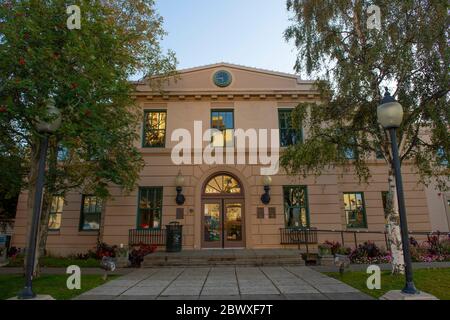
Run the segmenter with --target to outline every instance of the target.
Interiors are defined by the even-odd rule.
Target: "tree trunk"
[[[404,274],[405,270],[405,266],[403,252],[400,227],[399,224],[399,218],[398,205],[395,182],[394,174],[392,168],[389,171],[389,190],[387,195],[386,204],[386,225],[392,258],[392,274]]]
[[[46,187],[42,203],[42,210],[40,222],[40,226],[36,245],[35,274],[37,278],[40,274],[40,270],[38,262],[41,256],[45,256],[46,252],[46,246],[48,234],[49,215],[51,210],[52,200],[53,196],[57,191],[55,190],[56,178],[57,155],[58,149],[58,142],[54,139],[49,140],[48,157],[48,169],[46,177]]]
[[[36,245],[35,267],[34,277],[40,277],[40,267],[38,262],[40,257],[45,256],[45,251],[48,232],[48,227],[50,207],[51,207],[52,194],[46,191],[44,194],[42,204],[42,210],[41,214],[40,225]]]

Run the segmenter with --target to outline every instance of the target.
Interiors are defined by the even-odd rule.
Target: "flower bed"
[[[380,248],[374,243],[370,241],[360,245],[355,249],[352,249],[344,247],[338,242],[325,241],[325,243],[319,245],[319,253],[337,255],[335,254],[347,255],[353,264],[377,264],[392,263],[392,256],[390,252]],[[439,262],[450,261],[450,234],[448,234],[445,239],[441,239],[441,237],[437,235],[429,235],[426,241],[420,244],[414,238],[410,238],[410,249],[413,262]]]
[[[446,238],[442,240],[440,238],[438,235],[431,235],[427,236],[427,240],[420,244],[414,238],[410,238],[410,245],[411,257],[414,262],[439,262],[450,261],[450,234],[448,234]]]

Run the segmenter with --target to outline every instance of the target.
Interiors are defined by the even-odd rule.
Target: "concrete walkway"
[[[140,269],[85,293],[74,299],[83,300],[109,300],[114,299],[137,300],[271,300],[287,299],[292,300],[363,300],[372,298],[339,281],[326,276],[307,267],[298,267],[209,267],[187,268],[180,267],[164,268]]]

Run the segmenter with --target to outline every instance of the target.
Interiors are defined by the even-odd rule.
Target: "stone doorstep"
[[[48,295],[37,295],[35,298],[23,300],[24,301],[29,301],[27,300],[34,301],[32,300],[36,301],[51,300],[55,300],[52,296]],[[16,295],[16,297],[9,298],[8,300],[21,300],[23,299],[19,299]]]
[[[210,266],[214,267],[227,266],[246,266],[250,267],[271,266],[304,266],[305,262],[302,260],[295,260],[259,261],[233,261],[190,261],[168,262],[164,262],[146,261],[142,264],[144,268],[159,267],[175,266],[180,267],[193,267]]]
[[[429,300],[439,300],[439,299],[432,295],[424,292],[420,292],[419,294],[413,295],[403,293],[399,290],[394,290],[388,292],[379,299],[382,300],[401,300],[408,301]]]

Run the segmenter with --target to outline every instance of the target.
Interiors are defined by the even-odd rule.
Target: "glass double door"
[[[202,232],[202,244],[203,248],[245,248],[244,223],[244,203],[242,200],[226,199],[209,199],[203,201]]]

